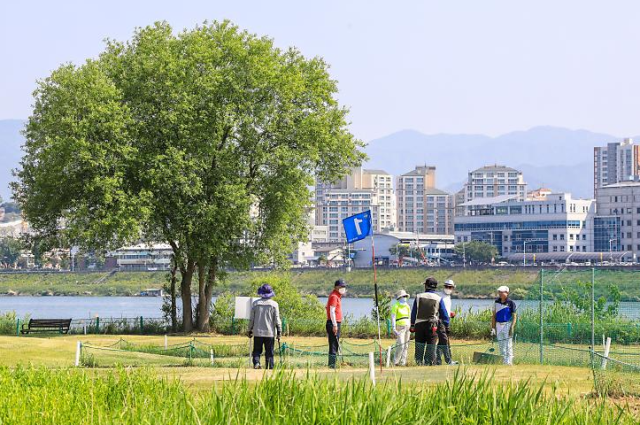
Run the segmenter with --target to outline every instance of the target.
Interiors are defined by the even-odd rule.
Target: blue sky
[[[78,63],[101,52],[105,38],[128,39],[135,27],[166,19],[177,31],[207,20],[229,19],[252,32],[273,37],[279,46],[296,45],[306,56],[322,55],[332,66],[332,75],[339,81],[341,102],[350,107],[353,133],[365,141],[409,127],[427,133],[481,133],[492,135],[539,125],[554,125],[592,130],[621,136],[639,133],[640,98],[640,1],[535,0],[527,2],[482,0],[456,1],[213,1],[4,1],[0,2],[0,119],[28,117],[35,82],[65,61]]]

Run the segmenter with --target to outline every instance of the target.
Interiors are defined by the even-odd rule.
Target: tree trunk
[[[211,303],[213,293],[213,289],[216,283],[217,271],[217,258],[213,257],[211,260],[205,280],[203,272],[203,279],[199,280],[203,283],[200,289],[199,303],[198,306],[199,312],[198,329],[203,332],[209,332],[210,328],[209,324],[210,314],[209,307]]]
[[[201,332],[208,332],[208,324],[209,318],[208,305],[206,302],[206,297],[205,293],[206,281],[207,277],[205,272],[206,268],[204,264],[200,264],[198,268],[198,296],[197,317],[197,329]]]
[[[176,286],[177,262],[174,255],[172,258],[171,274],[170,281],[170,309],[171,327],[172,333],[177,333],[177,317],[176,294]]]
[[[183,314],[183,332],[191,332],[193,329],[193,318],[191,296],[191,286],[194,270],[195,272],[195,262],[188,260],[187,268],[182,276],[181,283],[181,294]]]

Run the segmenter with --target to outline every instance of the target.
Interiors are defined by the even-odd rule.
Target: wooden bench
[[[22,324],[21,334],[26,334],[40,332],[56,332],[62,334],[68,333],[72,319],[30,319],[28,324]]]

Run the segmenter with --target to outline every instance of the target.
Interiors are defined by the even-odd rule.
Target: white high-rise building
[[[635,144],[633,139],[627,138],[620,142],[608,143],[606,146],[594,148],[594,194],[597,195],[598,189],[605,186],[627,181],[638,181],[640,178],[640,146]]]
[[[395,229],[396,221],[395,195],[393,190],[392,177],[389,173],[381,170],[369,170],[358,167],[353,169],[351,173],[336,183],[329,183],[316,181],[315,195],[316,205],[316,226],[328,226],[328,242],[343,242],[345,237],[342,225],[342,219],[366,210],[372,210],[372,222],[374,231],[378,232]]]
[[[398,177],[396,186],[398,231],[403,232],[417,232],[427,234],[435,234],[444,235],[453,234],[453,196],[446,192],[440,190],[435,187],[435,166],[416,166],[413,171],[406,173]]]

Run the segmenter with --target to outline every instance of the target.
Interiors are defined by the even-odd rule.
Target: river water
[[[132,318],[142,316],[148,318],[158,318],[162,316],[161,307],[163,298],[157,297],[63,297],[55,296],[51,297],[35,296],[1,296],[0,301],[0,313],[15,311],[18,317],[45,318],[61,318],[88,319],[98,316],[102,318]],[[370,315],[375,303],[369,298],[343,298],[343,310],[344,314],[357,318]],[[460,309],[462,314],[471,311],[477,311],[490,308],[493,301],[488,299],[452,299],[453,309]],[[627,317],[640,318],[640,303],[634,302],[621,302],[620,309]],[[534,301],[516,301],[519,308],[538,308],[538,303]],[[322,304],[326,303],[326,298],[320,297]]]

